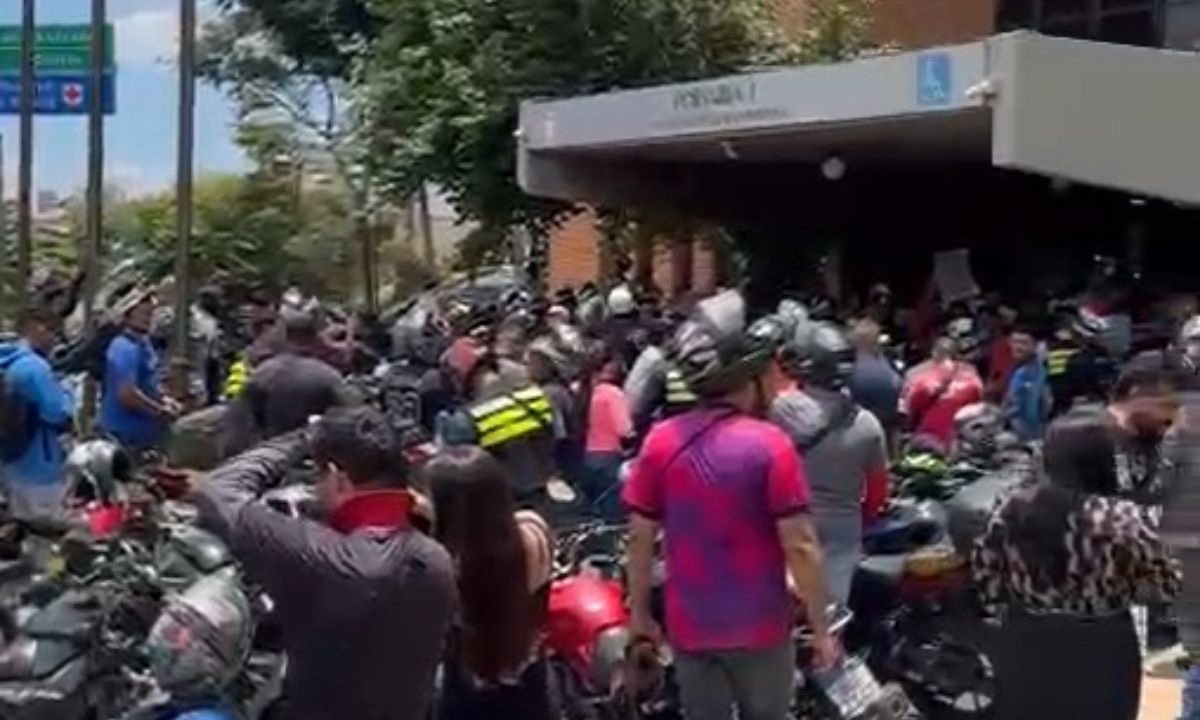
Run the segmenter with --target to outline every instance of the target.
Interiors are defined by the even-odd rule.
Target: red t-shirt
[[[776,524],[779,519],[808,510],[809,492],[794,445],[780,427],[725,408],[701,408],[662,422],[650,432],[623,491],[623,501],[633,511],[663,524],[667,574],[665,622],[673,648],[687,652],[766,649],[784,642],[790,635],[793,620],[792,603],[786,587],[786,563]]]
[[[946,449],[954,439],[954,416],[959,410],[968,405],[981,402],[983,395],[983,385],[975,368],[967,363],[928,363],[915,369],[905,384],[901,401],[902,408],[909,419],[915,433],[929,436],[939,441]]]

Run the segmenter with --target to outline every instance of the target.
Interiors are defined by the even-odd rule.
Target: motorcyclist
[[[793,621],[785,579],[790,571],[802,598],[813,630],[817,666],[830,668],[838,653],[836,642],[829,634],[820,547],[809,514],[810,500],[799,458],[785,433],[762,418],[770,403],[765,374],[777,349],[776,338],[746,331],[744,299],[732,290],[702,301],[677,336],[677,362],[702,400],[698,408],[662,422],[651,430],[624,486],[622,499],[631,512],[627,564],[633,632],[641,636],[657,634],[650,610],[651,568],[661,528],[666,557],[666,619],[685,716],[730,719],[735,704],[740,717],[786,718],[793,694],[795,658],[791,643]]]
[[[671,361],[666,337],[669,327],[664,321],[649,327],[647,333],[647,344],[626,376],[623,388],[628,401],[636,435],[644,435],[654,421],[674,416],[693,408],[698,400],[682,373]]]
[[[526,352],[526,363],[531,381],[537,384],[548,397],[559,425],[563,431],[555,446],[556,463],[563,477],[576,483],[581,477],[586,404],[574,389],[576,381],[581,377],[584,349],[573,343],[583,341],[560,328],[541,335],[530,343]]]
[[[548,488],[559,489],[559,483],[550,484],[557,476],[555,457],[556,444],[565,438],[566,431],[546,392],[531,381],[525,368],[498,357],[487,347],[469,338],[459,338],[447,353],[463,404],[441,414],[436,422],[438,442],[444,445],[477,444],[497,457],[505,467],[514,486],[514,494],[520,504],[542,510]]]
[[[854,368],[855,352],[840,327],[827,323],[813,323],[802,326],[784,345],[780,356],[786,371],[800,383],[780,393],[771,404],[770,419],[786,431],[803,458],[807,479],[812,492],[812,515],[825,555],[826,580],[832,600],[845,605],[849,599],[851,581],[860,559],[864,525],[869,525],[879,513],[888,496],[887,439],[880,420],[853,400],[845,388]]]
[[[321,415],[332,407],[353,405],[361,402],[338,371],[317,357],[317,317],[310,311],[288,309],[283,312],[287,343],[283,351],[267,360],[253,370],[242,393],[231,402],[224,424],[221,448],[226,456],[236,454],[260,441],[302,427],[312,415]]]
[[[377,410],[361,406],[331,412],[311,427],[272,440],[218,467],[193,494],[202,525],[226,541],[247,572],[275,601],[289,667],[276,716],[296,720],[327,720],[331,718],[387,718],[391,720],[424,720],[430,702],[435,673],[450,623],[455,593],[455,572],[445,549],[410,525],[415,503],[407,489],[408,474],[387,421]],[[257,499],[268,488],[279,483],[297,460],[310,453],[319,474],[316,490],[329,524],[276,512]]]
[[[1104,319],[1085,308],[1067,311],[1060,317],[1059,326],[1048,348],[1046,361],[1048,382],[1053,400],[1050,417],[1057,417],[1079,402],[1096,402],[1104,399],[1116,375],[1115,365],[1100,342],[1108,330]]]

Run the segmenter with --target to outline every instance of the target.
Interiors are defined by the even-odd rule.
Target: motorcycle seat
[[[857,571],[873,584],[892,586],[898,584],[904,577],[906,570],[907,557],[902,555],[869,555],[861,561]]]
[[[83,647],[69,640],[40,639],[25,636],[18,638],[0,650],[0,682],[39,680],[50,676],[72,660],[83,654]]]

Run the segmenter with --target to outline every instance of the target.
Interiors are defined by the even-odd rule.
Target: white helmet
[[[634,314],[636,308],[633,293],[627,285],[622,284],[613,288],[610,292],[607,299],[607,307],[609,316],[622,316]]]

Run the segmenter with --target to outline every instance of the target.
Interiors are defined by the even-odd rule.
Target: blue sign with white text
[[[35,91],[34,110],[36,114],[67,115],[88,114],[91,98],[91,80],[89,75],[48,75],[35,78]],[[19,113],[21,92],[19,76],[0,74],[0,115]],[[101,88],[104,114],[114,114],[116,105],[115,78],[112,73],[106,73]]]
[[[933,52],[919,55],[917,59],[917,86],[916,90],[917,104],[922,107],[932,107],[945,106],[951,104],[952,96],[952,66],[950,54],[944,52]]]

